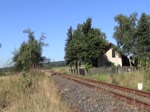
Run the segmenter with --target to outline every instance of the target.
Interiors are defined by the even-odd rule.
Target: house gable
[[[104,55],[100,55],[98,59],[98,67],[105,66],[111,66],[113,64],[116,66],[122,66],[122,57],[120,57],[119,53],[116,51],[114,51],[116,50],[110,47],[111,48],[107,49],[106,53]]]
[[[109,62],[114,63],[115,66],[122,66],[122,59],[119,54],[120,53],[118,53],[112,48],[110,48],[105,54],[105,55],[107,58]]]

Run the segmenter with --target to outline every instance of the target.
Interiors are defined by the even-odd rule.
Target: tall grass
[[[67,74],[69,74],[69,66],[66,66],[62,67],[57,67],[51,68],[55,71],[60,72]]]
[[[1,79],[0,82],[0,111],[5,112],[67,112],[69,111],[66,103],[61,101],[61,99],[57,92],[57,90],[53,81],[51,78],[52,77],[47,76],[43,73],[38,71],[32,71],[28,73],[23,73],[22,75],[13,77],[12,76],[8,79]]]
[[[150,93],[150,71],[136,71],[131,73],[115,74],[112,75],[108,74],[98,74],[86,76],[87,77],[95,79],[101,81],[114,84],[126,87],[137,89],[138,82],[139,83],[143,83],[144,87],[143,90],[145,91],[149,91]],[[67,66],[65,67],[57,67],[53,68],[53,70],[68,74],[69,74],[69,67]]]
[[[105,74],[101,74],[91,75],[90,77],[97,80],[105,82],[114,84],[119,85],[126,87],[137,89],[138,82],[139,83],[143,83],[144,87],[143,90],[146,91],[150,91],[150,80],[148,79],[143,78],[146,76],[144,74],[146,73],[143,71],[137,71],[132,73],[116,74],[117,75],[113,74],[115,75]]]

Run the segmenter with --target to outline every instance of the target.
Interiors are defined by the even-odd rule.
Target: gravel
[[[111,96],[105,93],[98,91],[95,90],[97,89],[91,89],[87,87],[81,85],[77,83],[67,79],[63,78],[59,76],[55,75],[53,78],[58,90],[62,97],[67,103],[68,101],[69,106],[76,108],[81,112],[142,112],[146,112],[148,111],[138,110],[130,106],[115,99]]]

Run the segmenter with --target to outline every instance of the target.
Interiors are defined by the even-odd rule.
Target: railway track
[[[51,71],[51,73],[58,75],[64,78],[66,78],[73,81],[81,84],[88,87],[93,88],[97,90],[103,91],[107,93],[107,94],[111,94],[112,95],[118,99],[127,103],[131,105],[136,108],[141,109],[150,110],[150,92],[139,91],[139,90],[128,88],[120,86],[110,84],[94,80],[86,78],[79,77],[71,75],[66,75],[62,73]]]

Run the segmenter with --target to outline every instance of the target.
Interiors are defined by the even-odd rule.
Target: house
[[[97,60],[97,65],[98,67],[107,66],[130,66],[129,60],[127,56],[123,55],[120,55],[115,49],[111,43],[107,45],[105,49],[105,54],[104,55],[100,55]]]

